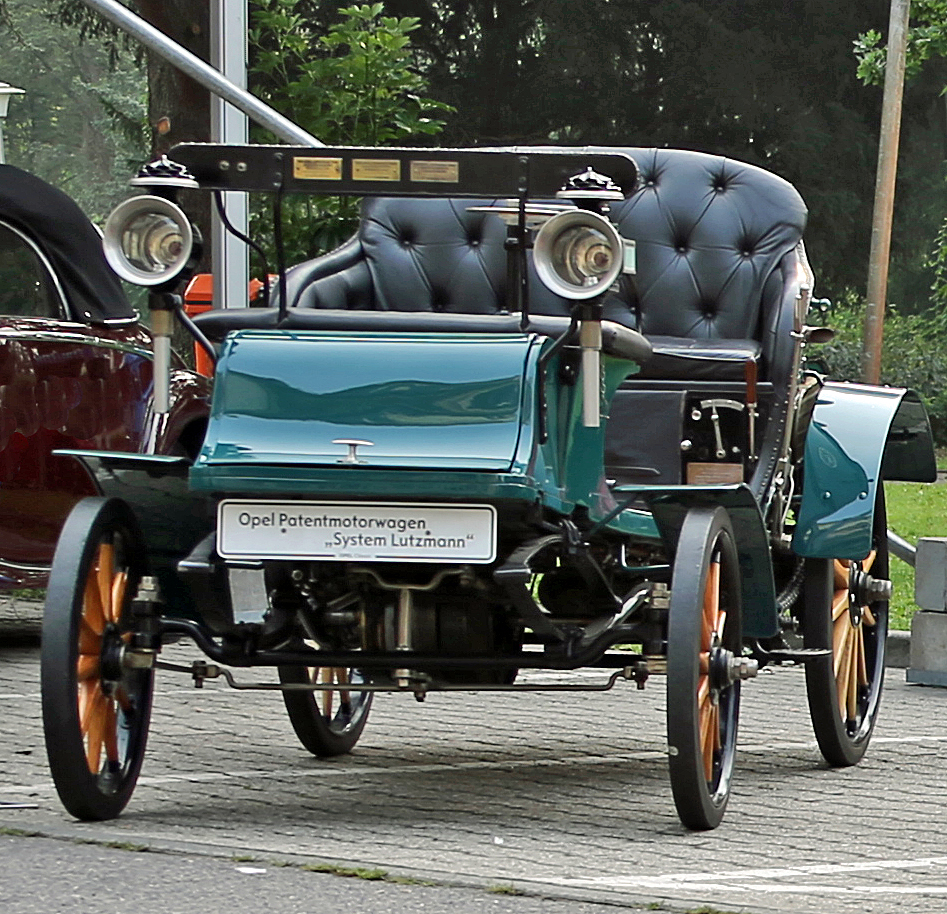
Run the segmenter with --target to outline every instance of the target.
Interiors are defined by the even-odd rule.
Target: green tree
[[[865,91],[852,64],[852,42],[860,35],[884,31],[889,0],[831,3],[815,0],[530,0],[385,0],[383,17],[414,23],[405,71],[428,87],[412,91],[454,106],[454,114],[429,109],[422,116],[446,121],[438,141],[450,145],[530,143],[661,145],[701,149],[760,164],[786,177],[798,187],[811,208],[807,242],[822,293],[841,298],[853,292],[863,295],[868,255],[881,94]],[[926,300],[931,278],[926,256],[947,205],[947,191],[941,179],[945,135],[945,107],[936,76],[942,60],[932,55],[906,91],[890,287],[892,298],[908,311]],[[252,75],[252,87],[328,143],[356,126],[369,130],[363,117],[332,117],[315,102],[347,48],[331,48],[321,41],[340,20],[338,0],[250,0],[250,8],[272,21],[252,20],[257,40],[250,57],[264,66]],[[170,11],[168,28],[180,30],[197,49],[208,0],[134,0],[136,8],[157,7]],[[172,140],[200,138],[178,132],[182,123],[173,93],[159,109],[171,112]],[[427,142],[433,134],[417,132],[381,142]],[[85,11],[79,0],[57,0],[55,6]],[[369,98],[348,95],[349,113]],[[331,232],[326,228],[317,244],[329,243]]]
[[[7,161],[31,171],[72,195],[92,218],[102,220],[117,201],[127,195],[127,180],[147,153],[146,96],[142,71],[130,57],[114,67],[105,48],[92,44],[79,44],[77,29],[51,22],[34,0],[7,0],[0,14],[0,58],[3,62],[0,78],[27,90],[11,102],[4,133]]]
[[[425,80],[416,70],[409,36],[418,28],[418,18],[385,16],[382,2],[339,8],[337,20],[322,29],[315,26],[298,0],[257,0],[252,10],[249,36],[251,89],[267,102],[328,145],[385,145],[412,144],[439,133],[444,123],[438,116],[451,110],[448,105],[423,97]],[[287,200],[283,207],[287,262],[297,262],[336,245],[350,234],[358,221],[358,202],[348,197],[314,201],[300,197]],[[269,221],[260,203],[254,209],[258,229]],[[252,130],[254,140],[271,143],[272,139],[262,128]]]
[[[543,143],[677,146],[729,155],[776,171],[797,185],[811,209],[807,241],[823,289],[836,294],[865,285],[880,98],[863,90],[852,67],[851,46],[856,35],[885,23],[886,0],[843,3],[802,0],[592,0],[577,5],[573,0],[386,0],[389,14],[417,16],[422,23],[414,40],[432,95],[457,107],[442,136],[448,144]],[[918,141],[906,140],[905,148],[919,160],[917,168],[904,173],[920,180],[930,159],[920,138],[929,100],[910,98],[906,105],[924,108],[917,120]],[[332,4],[327,0],[309,0],[312,19],[329,16]],[[908,231],[898,237],[910,248],[917,233]],[[932,198],[927,187],[917,200]]]
[[[912,23],[909,28],[906,63],[906,78],[910,79],[919,75],[925,63],[934,58],[947,56],[947,0],[912,0],[910,11]],[[882,85],[888,51],[881,32],[876,29],[870,29],[855,40],[855,49],[858,60],[857,73],[866,85]]]

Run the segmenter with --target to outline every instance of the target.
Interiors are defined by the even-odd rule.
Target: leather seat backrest
[[[510,311],[510,298],[507,287],[506,227],[498,217],[483,212],[471,212],[471,208],[490,205],[497,201],[450,198],[375,198],[364,201],[359,235],[372,282],[374,308],[384,310],[429,310],[437,312],[482,314]],[[546,290],[530,266],[529,284],[531,308],[538,314],[568,315],[568,303]]]
[[[765,302],[767,283],[783,256],[798,246],[806,223],[806,208],[797,191],[788,182],[762,169],[722,157],[682,150],[630,149],[640,169],[639,188],[630,198],[614,206],[611,215],[624,237],[636,239],[638,270],[628,304],[637,321],[637,328],[647,335],[662,335],[700,339],[760,339],[761,309],[779,305],[778,301]]]
[[[633,195],[612,207],[611,216],[623,235],[637,243],[637,274],[632,281],[623,278],[618,294],[608,297],[605,316],[651,335],[696,339],[764,339],[767,329],[765,313],[779,308],[783,282],[773,280],[781,260],[799,244],[806,221],[806,207],[792,185],[766,170],[719,156],[685,150],[627,148],[640,170],[639,186]],[[289,294],[300,306],[336,307],[485,314],[511,310],[506,278],[505,227],[498,217],[469,210],[492,200],[395,198],[367,198],[354,244],[360,249],[359,267],[331,276],[320,270],[319,290]],[[530,264],[530,311],[540,314],[567,315],[569,304],[543,287]],[[305,287],[307,263],[294,269],[290,285]],[[586,147],[591,152],[616,151],[618,147]],[[333,283],[344,290],[327,295]],[[310,262],[315,265],[333,256]]]

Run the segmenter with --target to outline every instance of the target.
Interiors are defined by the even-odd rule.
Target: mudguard
[[[931,429],[926,411],[917,394],[906,389],[843,383],[825,383],[820,390],[805,439],[803,489],[792,545],[798,556],[863,560],[870,552],[873,512],[880,479],[926,482],[936,481],[936,468]]]
[[[727,511],[733,527],[740,568],[743,610],[742,622],[743,634],[745,638],[767,638],[777,634],[779,627],[774,578],[768,534],[758,503],[748,486],[742,484],[701,487],[688,485],[656,487],[626,486],[615,489],[616,497],[626,494],[634,494],[644,499],[649,507],[662,539],[670,552],[674,553],[686,512],[691,508],[723,506]]]
[[[216,502],[205,494],[190,492],[188,485],[188,472],[192,462],[186,457],[72,449],[61,449],[53,453],[77,459],[91,475],[100,496],[122,498],[135,513],[148,551],[150,573],[158,577],[167,612],[198,618],[192,600],[176,574],[177,563],[191,552],[195,545],[215,529]]]

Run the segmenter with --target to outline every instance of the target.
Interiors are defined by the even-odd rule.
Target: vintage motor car
[[[217,359],[208,429],[196,458],[71,449],[100,490],[73,509],[57,548],[46,604],[42,658],[42,702],[50,769],[66,810],[83,820],[115,817],[129,801],[142,765],[156,670],[178,671],[199,684],[216,676],[239,688],[278,689],[302,746],[320,757],[348,752],[364,732],[374,691],[407,691],[421,700],[433,690],[607,689],[627,680],[642,688],[664,681],[670,787],[681,822],[692,830],[717,827],[731,795],[741,686],[768,663],[804,663],[812,721],[821,751],[832,766],[855,765],[865,752],[880,709],[889,594],[883,479],[934,480],[930,426],[918,397],[906,390],[831,382],[803,368],[804,345],[826,333],[806,324],[813,278],[802,243],[807,208],[791,184],[757,167],[699,152],[649,148],[355,149],[184,144],[147,173],[150,193],[121,205],[106,227],[106,250],[120,274],[149,286],[156,327],[165,335],[187,267],[192,227],[174,201],[175,187],[189,182],[209,191],[269,192],[283,194],[355,194],[365,198],[359,231],[340,250],[287,270],[281,262],[267,307],[208,311],[193,322],[201,345]],[[203,655],[189,665],[164,661],[161,647],[170,636],[191,639]],[[518,676],[531,669],[560,671],[556,682]],[[582,667],[602,670],[600,683],[567,675]],[[615,727],[634,732],[632,708]]]
[[[106,262],[100,235],[70,196],[29,173],[10,165],[0,165],[0,589],[45,585],[56,543],[65,518],[77,501],[98,491],[88,473],[76,461],[52,454],[56,448],[77,447],[154,453],[195,452],[202,438],[209,407],[210,384],[178,363],[170,379],[172,408],[160,416],[152,410],[153,364],[151,337],[127,299],[119,279]]]

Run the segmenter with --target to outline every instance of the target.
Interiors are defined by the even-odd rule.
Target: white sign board
[[[308,502],[298,501],[224,500],[218,507],[218,553],[225,559],[296,559],[390,562],[442,562],[487,563],[496,559],[496,510],[490,505],[438,505],[415,503]]]

